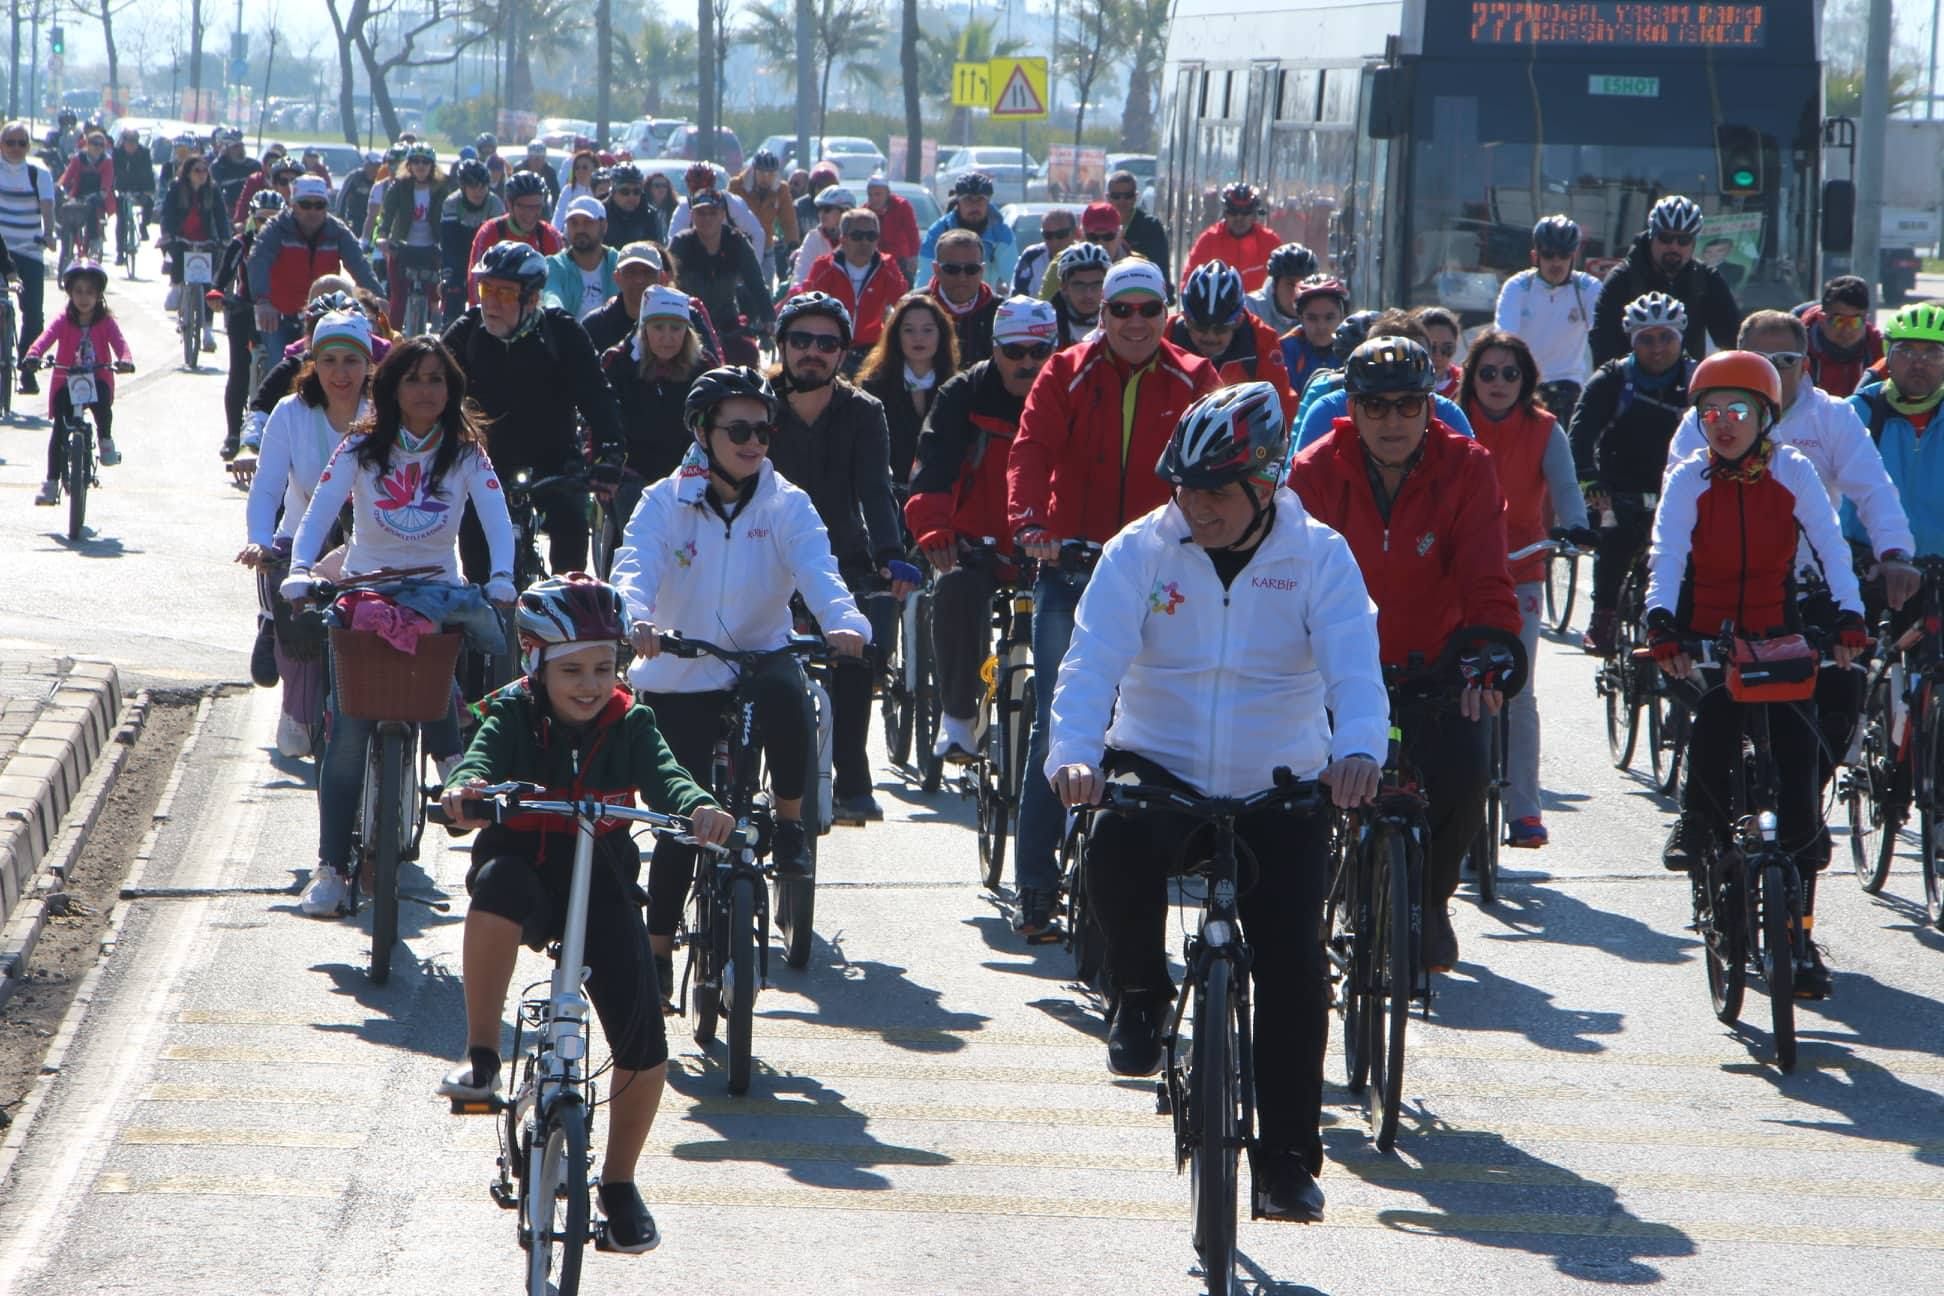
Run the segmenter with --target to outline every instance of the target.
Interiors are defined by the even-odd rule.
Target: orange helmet
[[[1766,356],[1751,351],[1734,350],[1714,353],[1697,366],[1688,384],[1689,403],[1696,405],[1702,395],[1711,390],[1733,390],[1749,392],[1762,398],[1768,408],[1771,423],[1780,417],[1782,401],[1781,381],[1777,370]]]

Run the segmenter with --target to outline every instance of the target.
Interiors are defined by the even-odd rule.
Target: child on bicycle
[[[1654,519],[1644,617],[1651,651],[1664,673],[1681,680],[1694,673],[1689,643],[1714,639],[1728,626],[1738,639],[1768,640],[1800,629],[1793,585],[1799,531],[1813,549],[1840,613],[1831,655],[1841,667],[1871,645],[1857,582],[1833,505],[1812,461],[1794,448],[1770,438],[1782,405],[1780,376],[1765,354],[1729,350],[1700,362],[1688,386],[1708,443],[1669,472]],[[1693,717],[1681,811],[1663,848],[1666,869],[1694,874],[1727,833],[1742,730],[1740,706],[1725,687],[1704,692]],[[1805,929],[1812,929],[1816,875],[1830,863],[1830,840],[1821,819],[1818,779],[1819,733],[1813,700],[1768,704],[1780,845],[1794,855],[1804,882],[1802,912]],[[1797,967],[1795,993],[1799,998],[1826,998],[1831,980],[1813,940],[1807,964]]]
[[[114,355],[113,372],[133,372],[132,352],[104,300],[108,276],[98,262],[84,258],[73,261],[61,275],[60,285],[70,298],[66,310],[47,325],[21,360],[22,375],[33,373],[50,347],[59,368],[49,387],[49,411],[52,422],[47,459],[47,477],[34,503],[51,506],[58,502],[65,447],[64,421],[73,413],[67,391],[70,368],[92,369],[97,389],[93,415],[98,438],[98,456],[101,466],[117,466],[122,458],[112,439],[113,379],[108,357]]]
[[[649,708],[635,704],[617,676],[625,609],[615,588],[581,572],[541,582],[520,596],[515,617],[527,676],[489,698],[473,743],[445,782],[443,805],[453,827],[480,829],[466,883],[472,901],[465,922],[462,962],[468,1029],[468,1061],[445,1075],[438,1092],[449,1097],[482,1100],[498,1090],[502,1010],[521,943],[540,949],[563,934],[577,833],[571,824],[537,814],[490,825],[467,817],[466,788],[508,781],[537,782],[564,797],[592,797],[632,806],[637,791],[654,811],[690,816],[696,840],[720,845],[735,824],[674,759]],[[640,852],[623,822],[598,827],[585,934],[587,989],[614,1058],[606,1149],[599,1195],[612,1249],[637,1254],[658,1246],[659,1233],[634,1181],[637,1163],[657,1111],[666,1076],[667,1041],[639,908]]]
[[[691,772],[709,770],[720,718],[738,683],[729,666],[710,658],[688,660],[659,656],[658,633],[671,630],[742,651],[783,647],[792,630],[791,594],[800,591],[835,653],[860,657],[871,632],[839,573],[825,526],[807,494],[778,474],[767,459],[779,402],[766,379],[754,368],[727,365],[699,376],[686,395],[683,413],[696,445],[678,471],[648,487],[628,523],[611,570],[631,616],[629,639],[638,658],[628,678],[654,711],[676,759]],[[779,872],[803,874],[811,869],[802,806],[813,742],[802,671],[791,661],[742,683],[753,690],[776,818],[772,856]],[[672,984],[673,933],[693,876],[694,851],[665,842],[658,843],[650,869],[648,929],[665,995]]]

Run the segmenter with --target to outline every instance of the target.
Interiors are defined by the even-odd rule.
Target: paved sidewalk
[[[67,659],[33,655],[0,652],[0,766],[4,766],[41,712],[66,674]]]

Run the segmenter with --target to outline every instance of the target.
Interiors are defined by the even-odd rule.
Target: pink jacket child
[[[112,405],[114,386],[110,365],[111,359],[132,362],[132,353],[115,320],[105,315],[88,325],[75,324],[65,310],[52,320],[28,349],[27,355],[39,361],[50,347],[54,350],[53,362],[63,369],[55,372],[48,389],[50,418],[57,413],[56,396],[65,389],[68,376],[64,369],[75,364],[85,343],[91,348],[101,405]]]

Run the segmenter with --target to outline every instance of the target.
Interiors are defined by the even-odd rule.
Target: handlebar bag
[[[1761,640],[1736,639],[1727,671],[1727,681],[1730,695],[1738,702],[1785,702],[1806,700],[1814,696],[1820,656],[1801,634],[1796,634]]]

